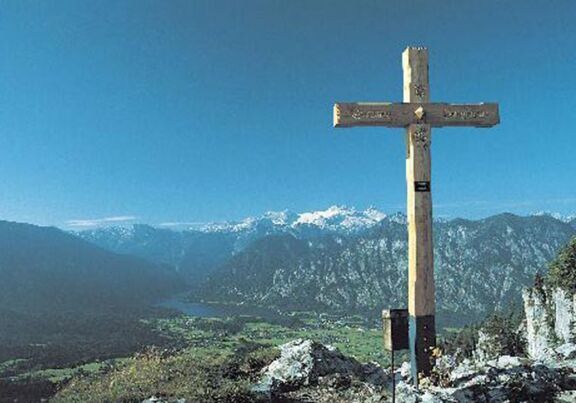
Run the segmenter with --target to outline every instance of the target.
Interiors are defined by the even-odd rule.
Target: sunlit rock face
[[[553,294],[553,298],[555,309],[555,330],[556,334],[560,340],[565,343],[572,343],[574,340],[574,328],[576,319],[575,316],[575,295],[570,295],[565,291],[561,289],[556,289]]]
[[[548,357],[550,353],[552,332],[553,330],[549,325],[549,318],[550,314],[547,308],[546,301],[543,293],[538,293],[536,289],[531,288],[523,291],[523,295],[524,307],[526,318],[527,348],[529,356],[535,359],[540,359]]]
[[[570,346],[575,342],[574,332],[576,321],[575,296],[568,294],[565,290],[559,289],[550,290],[544,287],[535,287],[524,290],[523,294],[524,306],[526,317],[526,336],[528,352],[531,358],[542,360],[549,360],[554,359],[554,351],[564,356],[571,350]]]

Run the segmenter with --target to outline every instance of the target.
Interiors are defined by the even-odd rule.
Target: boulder
[[[507,369],[528,365],[532,362],[526,358],[520,357],[515,357],[507,355],[503,355],[494,360],[488,361],[487,365],[501,369]]]
[[[558,354],[559,358],[565,360],[569,360],[576,359],[576,345],[571,343],[566,343],[555,348],[555,352]]]
[[[387,400],[386,386],[390,380],[390,374],[376,364],[363,364],[351,357],[347,357],[334,348],[311,341],[299,339],[280,346],[281,356],[263,369],[261,378],[255,386],[254,391],[266,394],[270,401],[301,401],[323,403],[371,403],[383,402]]]
[[[327,346],[308,340],[297,339],[279,347],[281,353],[280,357],[263,369],[263,374],[256,389],[262,391],[284,391],[293,390],[303,386],[316,385],[320,379],[329,376],[337,375],[337,379],[330,379],[330,382],[343,383],[350,383],[353,379],[379,386],[384,384],[387,377],[385,371],[376,364],[362,364],[353,358],[345,356],[335,348]]]

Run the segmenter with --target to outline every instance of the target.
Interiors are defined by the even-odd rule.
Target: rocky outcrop
[[[559,340],[565,343],[570,343],[574,342],[574,329],[576,320],[575,313],[575,295],[570,295],[565,291],[559,288],[554,290],[553,297],[553,301],[555,308],[555,323],[554,330]]]
[[[523,291],[523,295],[524,309],[526,317],[527,348],[529,356],[536,359],[546,358],[549,354],[551,347],[551,341],[553,330],[550,325],[551,313],[547,304],[546,295],[543,289],[541,291],[536,288],[531,288]]]
[[[378,401],[385,396],[385,385],[389,380],[386,371],[375,364],[362,364],[353,358],[344,355],[334,348],[311,341],[298,339],[279,347],[281,352],[281,356],[263,369],[261,379],[254,389],[259,392],[267,395],[272,399],[292,399],[296,401],[305,397],[315,402],[329,402]]]
[[[563,355],[575,341],[574,332],[576,324],[576,301],[573,295],[569,295],[566,291],[559,288],[551,290],[543,286],[539,286],[524,290],[523,296],[526,319],[526,334],[528,354],[532,358],[539,360],[547,360],[554,359],[555,353]],[[559,346],[564,347],[558,351]]]
[[[397,391],[398,401],[403,402],[527,402],[553,402],[554,398],[568,391],[572,391],[576,386],[573,376],[573,370],[568,368],[553,368],[518,357],[503,356],[488,362],[480,362],[467,360],[443,374],[439,379],[441,384],[424,384],[418,392],[409,382],[402,381],[398,386]],[[443,368],[443,363],[437,363],[437,368]]]
[[[474,352],[474,358],[479,361],[487,361],[491,360],[496,359],[501,355],[505,348],[499,342],[498,338],[494,335],[482,330],[478,331],[478,339],[475,351]]]
[[[527,358],[504,356],[489,361],[465,360],[458,365],[452,355],[438,358],[433,375],[421,383],[419,391],[413,387],[408,363],[404,363],[394,374],[397,381],[397,401],[405,403],[414,402],[529,402],[575,401],[569,400],[576,390],[576,378],[573,361],[556,361],[556,365],[547,365]],[[349,402],[390,402],[392,378],[388,372],[374,364],[362,364],[352,358],[345,356],[336,350],[308,340],[297,340],[280,347],[282,356],[263,369],[259,383],[254,387],[271,401],[338,403]]]

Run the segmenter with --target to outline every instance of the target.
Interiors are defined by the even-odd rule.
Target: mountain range
[[[138,257],[113,253],[56,228],[0,221],[0,363],[9,363],[10,370],[0,368],[4,377],[45,368],[60,368],[80,365],[87,362],[132,354],[146,345],[164,345],[168,342],[141,321],[164,313],[151,306],[156,302],[182,290],[180,276],[168,265],[157,264]],[[0,401],[14,401],[8,391],[19,387],[17,383],[0,379]],[[40,401],[35,399],[21,401]]]
[[[0,309],[23,314],[34,312],[49,312],[57,309],[66,311],[81,310],[91,310],[98,311],[102,306],[111,307],[118,305],[135,305],[147,301],[151,301],[171,293],[178,285],[177,275],[170,266],[153,263],[137,257],[113,253],[56,228],[0,221]]]
[[[153,262],[171,265],[193,282],[198,281],[232,256],[242,251],[254,241],[270,235],[290,234],[300,239],[314,238],[329,234],[350,236],[361,233],[386,219],[405,222],[405,216],[398,214],[389,216],[373,208],[362,211],[344,207],[332,206],[326,210],[299,214],[286,211],[278,212],[268,212],[259,217],[251,217],[235,222],[214,223],[206,224],[198,228],[177,231],[140,224],[125,226],[113,226],[74,232],[73,233],[83,239],[113,252],[137,256]]]
[[[194,300],[271,306],[284,309],[360,313],[378,317],[377,310],[406,306],[407,246],[406,217],[401,214],[385,215],[373,209],[365,211],[334,207],[324,211],[304,214],[272,213],[234,223],[208,225],[201,229],[176,231],[144,225],[101,228],[72,234],[53,228],[0,221],[0,345],[39,342],[32,336],[42,334],[45,341],[52,334],[62,334],[62,328],[55,325],[65,323],[70,335],[84,330],[78,327],[78,317],[89,323],[113,323],[106,331],[110,334],[129,318],[133,319],[115,338],[123,340],[137,329],[137,318],[142,308],[178,292],[187,291]],[[437,220],[434,224],[436,285],[439,317],[443,324],[457,325],[478,319],[495,309],[503,309],[511,303],[519,302],[521,289],[532,284],[535,273],[546,271],[547,264],[561,247],[576,235],[576,220],[541,214],[523,217],[506,213],[479,220]],[[91,326],[92,334],[104,326]],[[54,327],[51,334],[46,333],[47,326]]]
[[[375,311],[384,307],[400,307],[406,304],[407,246],[406,218],[403,214],[386,215],[374,209],[363,211],[333,206],[325,211],[297,214],[287,212],[273,213],[232,223],[212,224],[192,230],[174,231],[139,225],[126,228],[104,228],[76,233],[82,238],[118,253],[133,254],[153,261],[173,265],[189,282],[194,300],[256,304],[294,309],[358,312]],[[469,321],[518,301],[522,287],[531,285],[535,273],[543,271],[560,247],[576,234],[576,219],[543,214],[521,217],[509,213],[478,220],[438,220],[434,222],[435,266],[439,317],[446,323]]]

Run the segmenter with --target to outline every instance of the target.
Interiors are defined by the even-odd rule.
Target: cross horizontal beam
[[[434,127],[457,126],[490,127],[500,123],[498,104],[494,103],[468,104],[424,103],[335,103],[334,108],[334,127],[374,126],[395,127],[406,127],[411,124],[428,124]]]

